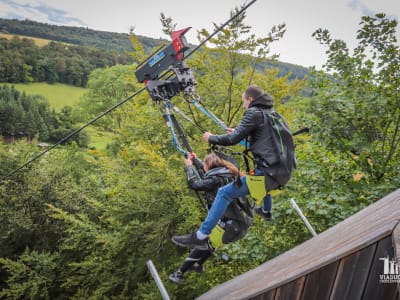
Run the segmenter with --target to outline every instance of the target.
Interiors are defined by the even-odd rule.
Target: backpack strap
[[[262,123],[266,124],[266,122],[268,122],[267,126],[268,126],[271,137],[272,136],[274,135],[274,129],[272,128],[276,127],[275,120],[276,117],[274,115],[275,111],[274,111],[270,113],[263,111],[262,110],[263,114],[264,122]],[[279,157],[280,155],[279,150],[275,144],[276,143],[273,143],[273,147],[276,157]],[[281,145],[282,143],[282,138],[280,137]],[[279,132],[279,130],[276,131]]]

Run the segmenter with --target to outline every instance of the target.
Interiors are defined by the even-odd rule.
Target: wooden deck
[[[383,274],[383,261],[379,258],[388,257],[400,261],[400,213],[400,188],[384,198],[315,237],[250,271],[220,285],[200,296],[198,300],[225,299],[252,299],[256,300],[275,299],[362,299],[386,299],[400,300],[399,292],[396,283],[379,283],[379,274]]]

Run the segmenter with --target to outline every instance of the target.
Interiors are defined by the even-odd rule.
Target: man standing
[[[243,139],[247,139],[249,145],[249,149],[253,154],[255,169],[255,175],[265,175],[266,190],[269,192],[282,186],[273,174],[280,159],[277,154],[267,114],[274,111],[273,106],[274,102],[271,96],[265,93],[262,88],[255,85],[251,85],[246,89],[242,95],[242,100],[243,106],[246,111],[240,124],[233,130],[227,134],[219,135],[214,135],[208,132],[204,133],[203,137],[206,142],[223,146],[234,145],[238,143]],[[206,249],[209,235],[229,205],[234,199],[248,195],[249,191],[246,181],[246,176],[242,176],[239,183],[235,182],[231,183],[219,189],[213,204],[205,220],[198,231],[193,233],[181,236],[175,236],[171,239],[175,244],[185,247],[191,247],[199,249]],[[267,195],[264,199],[264,209],[260,208],[255,212],[262,215],[267,219],[271,219],[272,198]],[[295,161],[290,167],[295,167]]]

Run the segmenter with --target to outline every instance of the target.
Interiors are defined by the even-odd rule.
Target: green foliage
[[[18,91],[12,86],[2,85],[0,89],[0,133],[7,139],[21,138],[25,137],[30,141],[36,134],[40,141],[45,141],[56,142],[74,130],[75,123],[71,120],[71,108],[65,107],[59,114],[52,110],[51,111],[48,101],[41,96],[35,95],[27,95]],[[68,142],[75,141],[82,146],[87,146],[88,138],[85,133],[81,132]]]
[[[12,275],[6,280],[7,287],[0,291],[0,298],[3,297],[6,299],[52,299],[52,292],[49,288],[56,279],[56,273],[58,265],[58,255],[49,253],[33,251],[27,250],[15,261],[10,259],[0,258],[0,263],[5,271]]]
[[[0,32],[4,32],[12,34],[23,35],[48,39],[60,42],[102,49],[110,51],[116,51],[122,54],[126,51],[130,51],[133,50],[132,45],[129,40],[128,34],[92,30],[84,27],[60,26],[47,24],[29,20],[19,20],[1,19],[0,17]],[[146,48],[147,53],[156,46],[159,45],[160,41],[155,39],[140,37],[141,41]]]
[[[55,41],[87,47],[107,50],[113,52],[105,55],[110,56],[121,64],[125,64],[132,61],[124,54],[131,56],[135,62],[140,62],[162,44],[166,44],[170,40],[156,39],[133,35],[134,28],[130,28],[129,34],[124,34],[91,30],[86,28],[59,26],[40,23],[28,20],[23,21],[3,19],[0,18],[0,32],[44,38]],[[308,73],[308,69],[301,66],[282,62],[275,62],[268,60],[263,60],[258,63],[258,69],[271,68],[275,67],[279,68],[279,76],[283,76],[288,75],[291,80],[304,78]],[[164,28],[163,32],[169,35],[169,32],[175,28],[175,24],[170,17],[160,17]],[[56,67],[62,69],[64,65],[63,59],[56,61]],[[100,54],[93,56],[93,59],[101,58],[104,62],[104,56]],[[146,55],[138,55],[138,49],[141,53],[141,47]],[[29,71],[30,66],[26,64],[25,68]],[[115,51],[119,53],[116,58]]]
[[[134,72],[134,68],[130,66],[117,65],[106,69],[99,69],[92,72],[88,85],[87,91],[82,98],[74,113],[75,117],[83,122],[86,122],[105,111],[119,102],[135,91],[136,87],[132,84],[132,75]],[[124,109],[117,109],[96,123],[96,125],[106,130],[120,129],[125,118],[125,114]]]
[[[75,144],[54,150],[0,184],[0,297],[15,299],[156,299],[161,296],[146,267],[146,261],[152,259],[171,297],[175,299],[193,299],[214,286],[249,270],[310,238],[310,234],[288,201],[293,197],[318,233],[332,226],[385,195],[400,185],[400,165],[393,159],[390,164],[391,177],[385,175],[378,182],[361,167],[362,154],[350,156],[313,134],[296,137],[296,150],[299,163],[291,181],[280,194],[274,197],[273,222],[267,223],[256,216],[247,236],[238,242],[225,246],[219,251],[228,255],[231,261],[225,262],[217,256],[207,261],[205,275],[185,273],[185,284],[179,287],[168,280],[168,275],[179,266],[188,253],[170,242],[171,235],[190,232],[197,229],[205,214],[195,194],[188,190],[181,157],[172,145],[169,131],[156,105],[145,92],[126,103],[98,125],[113,131],[113,140],[105,152],[95,149],[82,151]],[[212,41],[213,47],[198,53],[187,63],[197,71],[197,89],[207,107],[229,124],[236,125],[241,115],[241,92],[251,82],[257,83],[274,96],[277,110],[283,114],[294,130],[312,124],[313,128],[325,128],[326,133],[342,124],[332,122],[342,114],[327,114],[325,120],[315,108],[325,103],[324,95],[332,96],[332,90],[338,90],[356,103],[356,98],[341,75],[335,78],[319,77],[318,98],[306,99],[299,96],[305,83],[301,80],[290,80],[290,75],[280,77],[279,70],[263,69],[258,68],[267,57],[269,44],[280,38],[285,28],[277,26],[264,39],[258,40],[250,34],[243,17],[235,22]],[[65,108],[55,117],[66,126],[72,126],[76,116],[84,112],[83,121],[100,113],[139,88],[134,83],[132,66],[115,66],[93,72],[90,77],[86,96],[77,109]],[[40,152],[34,143],[19,142],[11,145],[0,144],[0,179]],[[182,121],[185,133],[200,158],[208,151],[197,128]],[[181,97],[173,98],[174,103],[194,118],[205,128],[217,131],[206,118],[191,112]],[[369,97],[383,91],[383,85],[349,81],[353,90],[369,88],[364,96]],[[356,115],[353,109],[353,119],[365,124],[364,117],[371,122],[370,115]],[[348,142],[358,146],[357,135],[353,134]],[[334,102],[346,106],[351,105],[334,97]],[[395,128],[389,127],[387,134],[394,134]],[[200,37],[205,38],[209,34],[201,30]],[[362,104],[357,109],[368,112]],[[385,99],[387,104],[395,98]]]
[[[119,64],[127,64],[132,62],[131,58],[125,54],[120,54],[116,52],[109,52],[99,49],[95,49],[79,46],[61,44],[52,41],[47,45],[42,47],[36,46],[33,40],[25,38],[21,39],[16,35],[12,39],[8,40],[4,38],[0,38],[0,55],[2,58],[2,63],[0,66],[0,82],[18,83],[33,82],[43,82],[52,83],[59,82],[81,87],[85,87],[89,76],[90,72],[97,68],[102,68]]]
[[[320,42],[328,47],[328,58],[326,69],[334,72],[332,80],[322,73],[316,74],[313,86],[316,94],[312,109],[320,121],[316,125],[325,141],[334,148],[347,153],[352,158],[362,171],[378,181],[393,173],[400,156],[399,146],[400,138],[400,102],[399,91],[400,49],[396,39],[396,31],[397,21],[388,19],[383,14],[379,14],[374,17],[363,17],[361,22],[357,37],[359,43],[352,55],[343,40],[333,40],[327,30],[318,30],[313,34]]]
[[[163,33],[167,35],[168,36],[170,36],[173,31],[176,30],[176,23],[173,23],[173,21],[171,17],[166,17],[164,13],[162,11],[160,14],[160,19],[163,29]]]
[[[13,84],[14,88],[20,92],[24,92],[28,95],[40,95],[47,99],[49,103],[51,108],[55,110],[56,112],[60,112],[63,107],[68,106],[75,106],[78,102],[85,92],[84,88],[63,84],[34,83],[29,83],[27,84]]]
[[[244,23],[246,15],[242,14],[218,34],[216,38],[210,40],[211,47],[197,53],[189,63],[195,71],[197,76],[199,94],[203,96],[205,102],[214,113],[219,116],[229,125],[236,125],[240,118],[240,111],[242,107],[241,94],[249,84],[255,83],[261,86],[273,96],[279,104],[283,98],[296,94],[301,86],[296,80],[289,84],[287,75],[279,81],[276,77],[278,70],[267,69],[259,71],[259,68],[267,58],[273,59],[277,56],[270,56],[270,45],[282,38],[286,30],[284,24],[273,26],[267,37],[257,38],[253,34],[249,34],[252,28]],[[203,40],[210,36],[205,29],[199,32],[199,39]],[[217,57],[219,63],[214,63]],[[281,85],[275,87],[272,85]]]

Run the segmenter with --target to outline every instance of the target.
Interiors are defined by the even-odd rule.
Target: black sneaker
[[[169,275],[169,279],[173,282],[179,284],[181,284],[184,280],[184,276],[181,271],[177,270],[179,271],[177,271]]]
[[[255,210],[255,213],[259,215],[265,219],[267,221],[272,221],[272,213],[270,212],[266,212],[261,208],[263,207],[255,207],[254,212]]]
[[[208,248],[208,238],[207,238],[203,240],[198,239],[196,235],[196,232],[193,232],[193,233],[181,236],[174,236],[172,237],[172,241],[177,245],[183,247],[189,247],[202,250],[207,250]]]
[[[197,263],[193,264],[193,265],[189,267],[187,271],[190,272],[203,273],[205,272],[205,268],[201,265]]]

